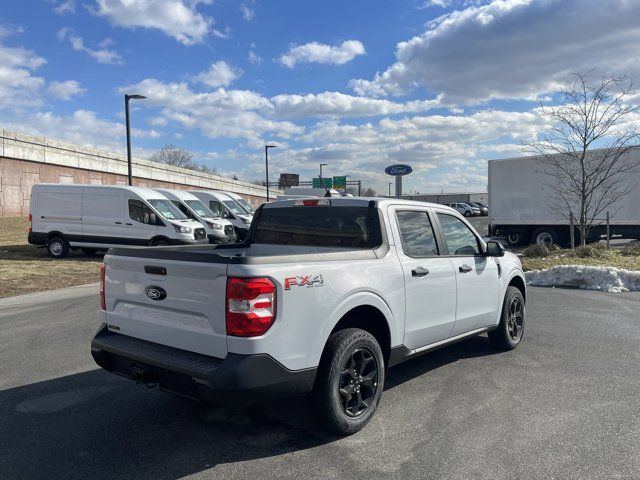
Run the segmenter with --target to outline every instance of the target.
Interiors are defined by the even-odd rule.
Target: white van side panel
[[[82,209],[83,225],[83,236],[86,240],[84,241],[95,240],[91,237],[122,237],[123,229],[123,214],[124,194],[124,190],[105,188],[85,188],[83,195],[83,205]]]
[[[58,231],[64,234],[71,235],[82,235],[82,188],[68,188],[61,186],[57,188],[37,189],[35,193],[35,206],[32,202],[31,211],[33,218],[33,231],[46,232]]]

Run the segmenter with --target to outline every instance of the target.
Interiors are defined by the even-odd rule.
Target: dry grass
[[[632,244],[624,249],[608,249],[602,244],[579,247],[573,252],[569,249],[548,252],[545,256],[542,252],[534,251],[530,247],[524,251],[525,255],[521,259],[524,270],[540,269],[544,269],[559,265],[579,265],[592,266],[615,267],[628,270],[635,270],[640,271],[640,254],[636,245]],[[526,253],[530,248],[531,254],[537,256],[527,256]]]
[[[20,217],[0,218],[0,298],[21,294],[85,284],[99,281],[99,266],[102,261],[102,256],[88,257],[80,251],[70,253],[69,258],[58,260],[48,257],[45,249],[27,244],[28,219]]]

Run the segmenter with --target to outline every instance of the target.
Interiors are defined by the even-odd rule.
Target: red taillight
[[[28,232],[31,233],[32,231],[32,215],[30,212],[29,217],[29,227]]]
[[[227,281],[226,300],[226,325],[227,335],[243,337],[249,337],[260,336],[267,332],[274,322],[276,314],[276,289],[274,284],[269,278],[241,278],[229,277]]]
[[[102,310],[106,310],[106,297],[105,274],[105,264],[101,264],[100,267],[100,296],[101,308]]]

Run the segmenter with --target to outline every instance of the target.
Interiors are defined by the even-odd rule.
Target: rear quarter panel
[[[249,339],[232,337],[227,338],[228,351],[241,354],[268,353],[286,367],[295,370],[317,366],[329,335],[341,318],[353,308],[363,305],[375,306],[384,314],[390,328],[391,346],[402,343],[404,327],[404,280],[395,250],[392,246],[383,258],[370,260],[299,262],[273,265],[228,265],[228,276],[267,276],[277,285],[277,311],[275,323],[264,336]],[[316,282],[310,285],[286,285],[286,278],[304,277],[322,275],[322,283]]]

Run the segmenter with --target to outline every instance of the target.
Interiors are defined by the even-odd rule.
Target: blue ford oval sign
[[[408,165],[400,164],[395,164],[397,165],[392,165],[385,168],[385,173],[392,176],[403,176],[412,173],[412,167]]]

